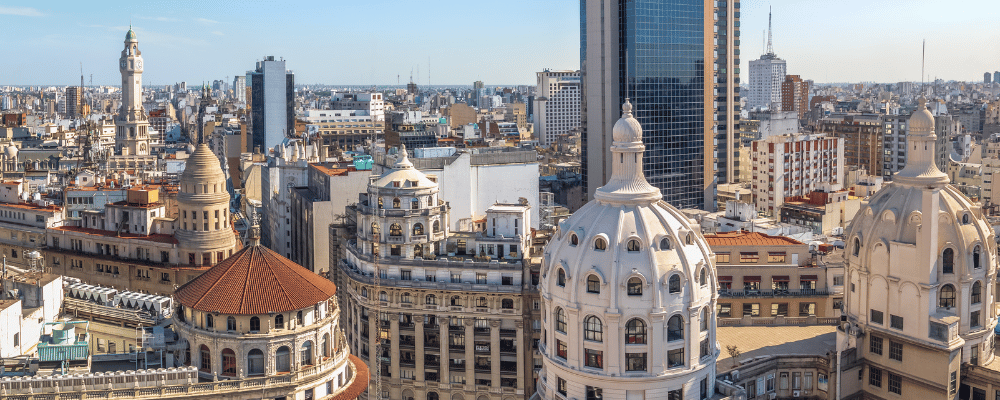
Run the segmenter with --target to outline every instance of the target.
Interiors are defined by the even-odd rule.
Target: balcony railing
[[[720,298],[760,298],[783,297],[820,297],[827,296],[831,293],[826,289],[783,290],[734,290],[720,289],[718,292]]]

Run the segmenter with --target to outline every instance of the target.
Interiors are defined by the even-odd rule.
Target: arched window
[[[585,318],[584,323],[584,339],[593,341],[602,342],[603,340],[603,329],[602,324],[599,318],[592,315]]]
[[[943,252],[942,257],[942,272],[950,274],[950,273],[954,273],[954,250],[950,248],[946,248]]]
[[[412,303],[412,297],[410,293],[406,292],[400,295],[400,302],[403,303]]]
[[[709,318],[710,316],[708,307],[705,307],[701,313],[700,330],[703,332],[707,331],[709,327]]]
[[[234,351],[230,349],[226,348],[221,352],[222,360],[222,370],[221,375],[226,376],[235,377],[237,372],[236,361],[236,355]]]
[[[439,396],[438,394],[434,392],[431,392],[427,394],[427,400],[440,400]]]
[[[673,315],[668,321],[668,341],[683,340],[684,336],[684,324],[683,320],[680,315]]]
[[[669,279],[669,293],[681,293],[681,289],[680,274],[673,274]]]
[[[366,298],[368,297],[368,293],[367,288],[362,288],[361,291],[361,295]]]
[[[227,316],[227,330],[230,331],[235,331],[236,329],[236,320],[233,316],[229,316],[228,318]]]
[[[587,278],[587,293],[600,293],[600,281],[598,277],[594,274],[590,274]]]
[[[436,305],[436,299],[435,295],[431,294],[430,294],[425,297],[425,304],[432,305]]]
[[[484,308],[488,307],[488,302],[486,298],[487,297],[478,297],[476,303],[476,307],[480,308]]]
[[[205,314],[205,319],[206,329],[214,329],[214,317],[210,314]]]
[[[514,303],[513,299],[506,299],[506,298],[501,300],[501,308],[506,309],[513,309],[514,307]]]
[[[571,246],[577,246],[579,242],[578,236],[574,233],[570,235],[570,242]]]
[[[640,244],[638,240],[634,239],[630,239],[627,243],[627,251],[632,252],[636,252],[640,251]]]
[[[633,277],[628,280],[627,285],[627,294],[630,296],[635,296],[642,295],[642,282],[640,278],[636,277]]]
[[[392,207],[395,209],[399,209],[401,206],[401,200],[397,197],[398,198],[394,198],[392,202]]]
[[[981,255],[980,248],[978,245],[974,247],[973,252],[973,266],[976,270],[977,269],[981,268]]]
[[[417,198],[412,198],[411,201],[411,209],[414,210],[418,210],[420,205],[419,199]]]
[[[423,257],[423,246],[419,244],[414,246],[414,258],[419,258]]]
[[[687,233],[685,237],[685,244],[688,245],[692,245],[693,243],[693,236],[691,233]]]
[[[276,371],[280,373],[283,372],[290,372],[290,350],[288,346],[283,346],[278,348],[275,354]]]
[[[377,200],[378,204],[378,208],[381,209],[383,208],[383,199],[380,197],[379,196]]]
[[[940,288],[939,301],[939,307],[948,308],[954,308],[956,303],[956,294],[954,286],[947,284]]]
[[[971,295],[971,304],[980,304],[982,301],[982,285],[980,281],[976,281],[972,286]]]
[[[211,373],[211,356],[209,348],[206,345],[202,344],[199,349],[200,355],[200,366],[199,371]]]
[[[434,233],[435,232],[440,232],[441,230],[439,221],[435,220],[432,225]]]
[[[702,268],[700,272],[699,282],[701,286],[707,286],[707,270],[706,268]]]
[[[669,239],[667,238],[663,238],[660,242],[660,250],[668,250],[671,248]]]
[[[313,365],[312,358],[312,348],[313,346],[312,341],[307,341],[302,344],[300,355],[300,366],[306,366]]]
[[[606,250],[607,246],[607,242],[604,238],[598,237],[594,242],[594,249],[599,251],[603,251]]]
[[[565,287],[566,276],[564,270],[560,268],[557,272],[557,285],[561,287]]]
[[[378,238],[380,234],[380,229],[378,223],[374,222],[371,225],[371,232],[373,237]]]
[[[329,339],[330,337],[328,333],[327,333],[322,336],[321,343],[322,356],[324,359],[330,357],[331,352]]]
[[[259,375],[263,375],[265,372],[265,364],[264,353],[259,349],[253,349],[248,352],[247,357],[247,368],[249,376]]]
[[[379,300],[383,302],[388,302],[388,296],[387,292],[383,291],[382,290],[379,294]]]
[[[970,220],[968,214],[963,214],[962,219],[962,223],[964,224],[968,224]]]
[[[634,318],[627,322],[626,327],[626,344],[647,344],[647,331],[645,322],[642,319]]]
[[[415,223],[413,227],[413,235],[423,235],[424,233],[424,229],[422,224],[420,223]]]
[[[260,319],[255,316],[250,318],[250,330],[252,333],[259,332],[260,330]]]
[[[453,306],[462,306],[461,298],[458,296],[453,296],[450,301],[450,305]]]
[[[561,308],[557,308],[555,313],[556,319],[556,324],[555,328],[557,332],[566,333],[566,327],[567,325],[565,311]]]
[[[397,237],[402,236],[403,231],[399,223],[393,223],[390,227],[390,231],[389,235],[393,237]]]
[[[274,321],[274,325],[276,329],[284,329],[284,318],[282,314],[278,314],[277,316],[276,314]]]

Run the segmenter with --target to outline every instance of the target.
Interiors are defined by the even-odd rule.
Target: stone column
[[[399,332],[399,314],[393,313],[388,314],[390,324],[389,333],[389,339],[391,343],[389,355],[390,359],[390,371],[393,375],[389,382],[399,382],[400,378],[399,354],[400,354],[399,348],[400,344],[399,341],[400,337]]]
[[[524,372],[527,370],[529,371],[533,369],[533,365],[526,367],[526,363],[533,364],[531,357],[526,355],[525,350],[525,346],[530,346],[532,339],[524,335],[524,323],[522,319],[521,321],[517,321],[516,328],[516,336],[514,342],[516,347],[517,371],[517,389],[525,389],[525,384],[529,376]]]
[[[449,319],[448,317],[439,315],[437,319],[439,324],[440,346],[440,372],[439,374],[440,382],[444,384],[450,384],[450,371],[449,367],[450,357],[450,352]]]
[[[380,354],[378,354],[376,346],[376,339],[378,336],[378,320],[379,316],[373,312],[375,310],[368,307],[369,315],[368,321],[369,329],[369,368],[371,377],[375,379],[380,379],[381,373],[378,367]]]
[[[496,320],[490,321],[490,337],[491,385],[492,388],[500,388],[500,366],[501,362],[500,355],[500,337],[499,332],[501,324],[501,320]]]
[[[418,382],[423,382],[425,379],[424,368],[425,370],[424,360],[425,356],[424,333],[424,316],[420,314],[415,314],[413,318],[415,325],[415,355],[416,359],[415,364],[415,370],[414,379]]]
[[[464,353],[465,365],[466,385],[471,385],[474,389],[475,381],[474,351],[475,343],[474,326],[475,318],[469,317],[465,317],[463,321],[465,326],[465,349]]]

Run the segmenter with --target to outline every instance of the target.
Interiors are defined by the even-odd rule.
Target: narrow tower
[[[116,151],[122,155],[149,155],[149,138],[148,134],[149,124],[142,102],[141,78],[143,69],[143,60],[137,46],[138,42],[135,34],[131,28],[126,35],[124,43],[125,45],[120,58],[119,66],[122,77],[122,88],[121,105],[118,115],[115,119],[116,129]]]

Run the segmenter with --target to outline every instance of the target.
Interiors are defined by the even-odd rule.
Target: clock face
[[[137,60],[137,69],[140,70],[143,68],[143,63],[142,59],[138,59],[140,60]]]

